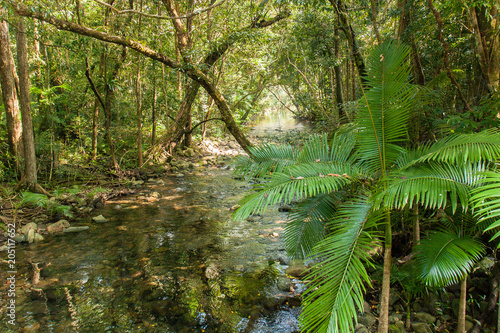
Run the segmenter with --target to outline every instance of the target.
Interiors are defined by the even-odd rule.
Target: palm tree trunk
[[[459,307],[458,319],[458,323],[456,332],[459,333],[466,333],[465,328],[466,305],[467,285],[467,275],[465,275],[461,282],[461,289]]]
[[[390,213],[387,211],[386,220],[385,238],[384,251],[383,276],[381,296],[381,301],[379,319],[379,324],[378,333],[387,333],[389,326],[389,309],[390,287],[391,268],[392,260],[392,233]]]

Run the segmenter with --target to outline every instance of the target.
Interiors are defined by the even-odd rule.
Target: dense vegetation
[[[279,201],[296,203],[288,228],[287,245],[294,256],[321,259],[311,274],[312,286],[305,299],[304,331],[347,332],[356,312],[362,309],[363,293],[373,280],[366,269],[375,259],[367,256],[367,249],[384,244],[379,332],[388,332],[388,307],[392,258],[418,253],[400,269],[418,269],[421,283],[436,287],[461,282],[463,288],[474,263],[484,255],[496,257],[496,238],[487,234],[498,227],[498,157],[500,153],[499,122],[500,39],[499,0],[462,1],[404,0],[389,2],[375,0],[247,1],[223,0],[161,0],[28,1],[4,0],[0,2],[0,72],[2,95],[0,118],[0,182],[46,194],[61,185],[70,187],[95,172],[117,175],[128,169],[158,166],[177,151],[209,137],[231,135],[251,157],[241,163],[241,174],[254,177],[270,177],[262,190],[252,194],[237,214],[240,218]],[[297,150],[289,146],[253,148],[245,135],[247,124],[260,113],[285,108],[299,118],[312,121],[318,133]],[[500,269],[491,269],[489,303],[497,303]],[[412,233],[412,239],[392,254],[393,236]],[[465,303],[461,303],[457,331],[465,332]],[[495,306],[478,319],[473,331],[480,332]],[[438,257],[447,249],[450,262]]]

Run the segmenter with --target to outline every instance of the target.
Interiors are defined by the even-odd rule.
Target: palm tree
[[[467,292],[467,277],[474,265],[483,255],[485,247],[477,237],[481,231],[476,219],[472,216],[470,211],[461,210],[453,214],[449,214],[449,221],[442,230],[433,231],[415,247],[415,256],[417,271],[419,271],[419,278],[429,287],[439,288],[451,285],[460,282],[461,289],[459,307],[457,333],[465,333],[466,298]]]
[[[365,266],[372,264],[368,252],[383,241],[384,251],[384,262],[379,323],[379,332],[388,332],[388,321],[392,240],[391,211],[418,204],[423,207],[433,209],[443,207],[449,204],[454,212],[460,203],[465,206],[472,186],[477,179],[476,172],[486,168],[485,161],[496,159],[500,154],[500,137],[497,132],[491,131],[468,135],[458,135],[415,149],[407,149],[409,115],[416,91],[408,82],[408,47],[391,42],[387,42],[376,47],[367,60],[368,67],[366,79],[367,89],[358,107],[354,126],[345,131],[337,132],[329,143],[327,136],[314,135],[299,152],[288,146],[277,147],[268,145],[251,149],[249,157],[241,159],[237,171],[246,176],[266,176],[268,181],[258,186],[257,191],[244,198],[234,218],[244,218],[251,214],[262,212],[267,206],[279,203],[289,204],[298,200],[285,231],[285,243],[293,255],[318,259],[307,279],[311,281],[303,301],[302,328],[303,332],[347,332],[354,329],[357,311],[362,311],[364,289],[372,284]]]

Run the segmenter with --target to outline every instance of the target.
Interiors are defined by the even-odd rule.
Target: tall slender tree
[[[11,50],[9,31],[8,26],[6,21],[0,19],[0,81],[2,93],[2,98],[6,115],[9,149],[15,163],[17,172],[21,175],[23,171],[21,163],[23,156],[21,117],[19,106],[18,96],[16,88],[16,81],[17,79],[14,60]],[[6,14],[4,9],[0,8],[0,18]]]

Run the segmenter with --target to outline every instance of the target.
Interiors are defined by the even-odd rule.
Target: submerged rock
[[[67,233],[78,232],[86,230],[89,230],[89,226],[78,226],[76,227],[70,227],[65,229],[64,232]]]
[[[94,217],[92,217],[92,219],[93,221],[97,223],[103,223],[107,222],[107,220],[102,214]]]

